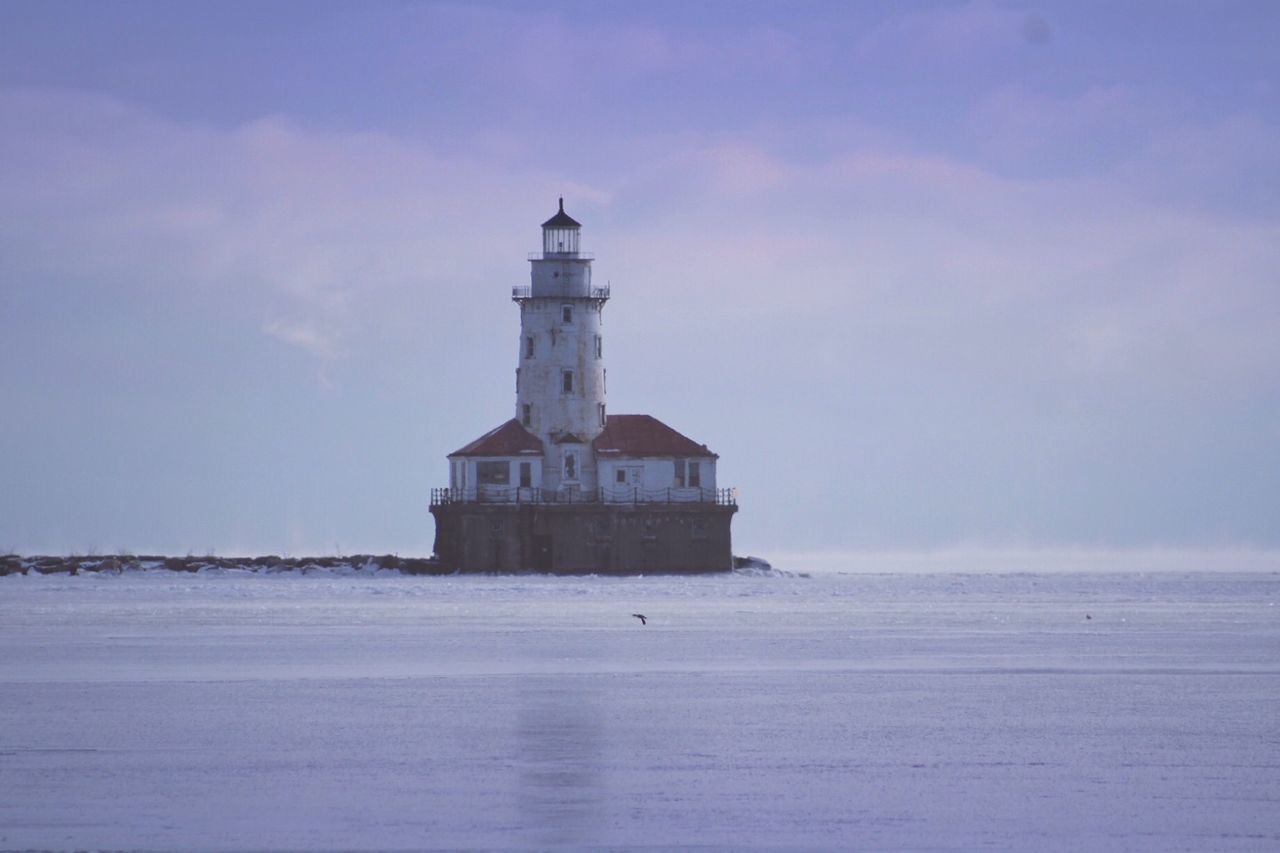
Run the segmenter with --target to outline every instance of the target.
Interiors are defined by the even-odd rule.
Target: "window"
[[[567,481],[577,481],[578,477],[578,454],[576,450],[572,450],[564,452],[563,479]]]
[[[517,395],[520,391],[520,370],[518,367],[515,372],[516,378],[515,388]]]
[[[679,488],[701,488],[700,465],[699,460],[675,460],[674,465],[674,487]]]
[[[562,390],[564,394],[572,394],[574,391],[574,376],[573,371],[564,371],[562,374]]]
[[[596,359],[602,358],[602,337],[599,335],[595,335],[594,340],[594,354]]]
[[[599,403],[598,408],[599,420],[602,427],[606,426],[607,419],[606,414],[606,408],[604,403]]]
[[[573,305],[562,305],[561,310],[561,315],[562,323],[569,324],[573,321]]]
[[[508,462],[502,461],[484,461],[476,463],[476,471],[477,483],[485,485],[508,485],[510,477],[510,466]]]
[[[524,352],[525,358],[533,358],[534,352],[535,340],[533,336],[527,336],[525,339],[525,350]]]
[[[530,488],[532,483],[532,467],[530,462],[521,462],[519,470],[519,480],[521,488]]]
[[[625,469],[620,468],[615,471],[615,482],[619,484],[626,484],[627,480],[627,475]]]
[[[522,404],[522,425],[526,427],[531,426],[531,404]]]

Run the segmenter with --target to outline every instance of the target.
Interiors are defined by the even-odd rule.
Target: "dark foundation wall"
[[[562,506],[536,505],[448,504],[431,507],[436,523],[436,552],[443,566],[465,572],[522,572],[642,574],[729,571],[732,566],[730,526],[736,507],[701,504],[612,505],[604,504]]]

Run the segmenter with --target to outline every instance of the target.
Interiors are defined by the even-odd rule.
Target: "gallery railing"
[[[540,260],[594,260],[595,256],[593,252],[557,252],[536,251],[528,253],[527,257],[529,261]]]
[[[595,490],[585,490],[575,487],[554,490],[548,489],[494,485],[482,485],[478,487],[431,489],[431,506],[465,503],[562,505],[585,504],[635,505],[640,504],[711,504],[721,506],[736,506],[737,489],[732,488],[673,487],[660,489],[646,489],[628,486],[602,487]]]
[[[591,286],[583,293],[570,293],[566,284],[565,288],[553,288],[545,293],[545,298],[555,299],[564,298],[586,298],[598,300],[609,300],[612,288],[608,285],[602,286]],[[533,298],[532,285],[518,285],[512,287],[512,300],[518,302]],[[561,289],[565,292],[555,292]]]

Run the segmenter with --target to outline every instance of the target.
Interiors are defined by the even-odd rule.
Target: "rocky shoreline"
[[[142,570],[163,570],[194,573],[204,570],[236,570],[263,573],[286,572],[395,570],[405,574],[418,575],[452,574],[434,559],[401,557],[393,555],[360,555],[341,557],[284,557],[272,555],[255,557],[232,557],[198,556],[174,557],[147,555],[28,556],[0,555],[0,576],[19,574],[49,574],[114,573]]]
[[[311,572],[349,573],[388,570],[410,575],[448,575],[458,573],[443,566],[435,558],[407,558],[394,555],[359,555],[340,557],[284,557],[273,555],[250,557],[119,555],[23,556],[10,554],[0,556],[0,576],[36,574],[41,575],[95,573],[119,574],[128,571],[168,571],[194,573],[202,571],[231,570],[259,573],[297,572],[304,574]],[[733,557],[733,570],[772,572],[770,564],[761,558],[749,557]]]

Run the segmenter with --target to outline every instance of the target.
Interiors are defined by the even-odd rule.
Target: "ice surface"
[[[815,575],[756,574],[681,578],[409,577],[385,572],[338,575],[143,572],[121,575],[0,577],[0,847],[235,848],[770,846],[939,849],[1276,850],[1280,842],[1280,576],[1274,573]]]

